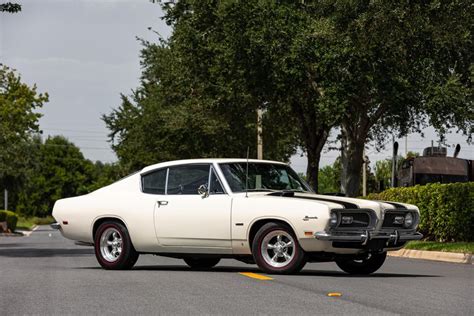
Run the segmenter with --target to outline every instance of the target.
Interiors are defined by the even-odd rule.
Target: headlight
[[[412,214],[413,213],[408,212],[405,216],[404,225],[405,228],[409,228],[412,227],[412,226],[414,222],[414,218]]]
[[[330,216],[329,226],[333,228],[336,227],[336,226],[338,222],[338,218],[336,212],[332,212],[331,211]]]

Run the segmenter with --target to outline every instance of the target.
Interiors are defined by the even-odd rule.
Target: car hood
[[[326,205],[331,208],[350,209],[371,209],[380,214],[381,211],[389,209],[396,209],[403,210],[408,209],[418,211],[418,208],[414,205],[402,203],[385,201],[377,201],[371,200],[328,195],[323,195],[311,193],[289,192],[274,192],[270,193],[266,192],[255,193],[249,194],[249,197],[266,197],[270,198],[279,197],[285,199],[303,199]]]
[[[295,198],[304,198],[313,199],[320,202],[328,202],[332,203],[339,204],[341,208],[349,209],[366,208],[372,208],[376,206],[381,209],[416,209],[416,206],[402,203],[385,201],[377,201],[365,199],[352,198],[339,196],[326,195],[322,195],[310,193],[295,193]]]

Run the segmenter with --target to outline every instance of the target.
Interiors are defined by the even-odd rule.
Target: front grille
[[[404,218],[407,212],[397,211],[391,211],[385,213],[384,220],[382,226],[384,228],[403,228],[404,226]],[[397,221],[397,218],[401,218],[399,217],[403,217],[403,221]]]
[[[341,212],[339,222],[339,228],[365,228],[369,226],[370,222],[370,217],[367,213],[353,212]],[[343,220],[346,217],[351,217],[352,219],[353,220],[349,223],[344,223]]]

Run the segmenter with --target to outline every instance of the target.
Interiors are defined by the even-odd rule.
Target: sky
[[[88,159],[111,162],[117,159],[108,142],[107,130],[101,116],[109,113],[120,105],[120,94],[128,94],[139,84],[140,70],[139,57],[140,45],[136,38],[138,37],[157,42],[158,36],[147,28],[151,27],[165,38],[173,31],[160,19],[163,15],[159,5],[144,0],[17,0],[22,6],[22,12],[15,14],[0,14],[0,62],[19,71],[23,81],[30,85],[36,84],[39,92],[49,92],[50,100],[41,111],[40,127],[45,135],[63,135],[76,144]],[[424,130],[425,138],[418,134],[409,135],[407,140],[408,150],[420,152],[438,138],[433,129]],[[459,157],[474,159],[474,145],[467,144],[465,137],[454,132],[447,136],[448,155],[452,155],[454,146],[459,143],[462,147]],[[389,157],[392,143],[388,142],[386,149],[378,149],[369,144],[367,153],[371,162]],[[291,160],[291,165],[299,172],[304,172],[306,168],[306,158],[296,154]],[[332,164],[338,155],[337,151],[323,150],[321,166]],[[405,139],[396,140],[400,142],[400,152],[405,154]],[[392,136],[388,135],[387,139],[391,140]]]

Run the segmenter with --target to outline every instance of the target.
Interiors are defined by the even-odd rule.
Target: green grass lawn
[[[43,218],[41,217],[19,217],[17,224],[16,230],[30,230],[37,225],[46,225],[50,224],[54,222],[54,218],[52,216],[48,216]]]
[[[411,241],[404,247],[407,249],[425,250],[432,251],[453,252],[464,253],[474,253],[474,242],[446,242],[420,241]]]

